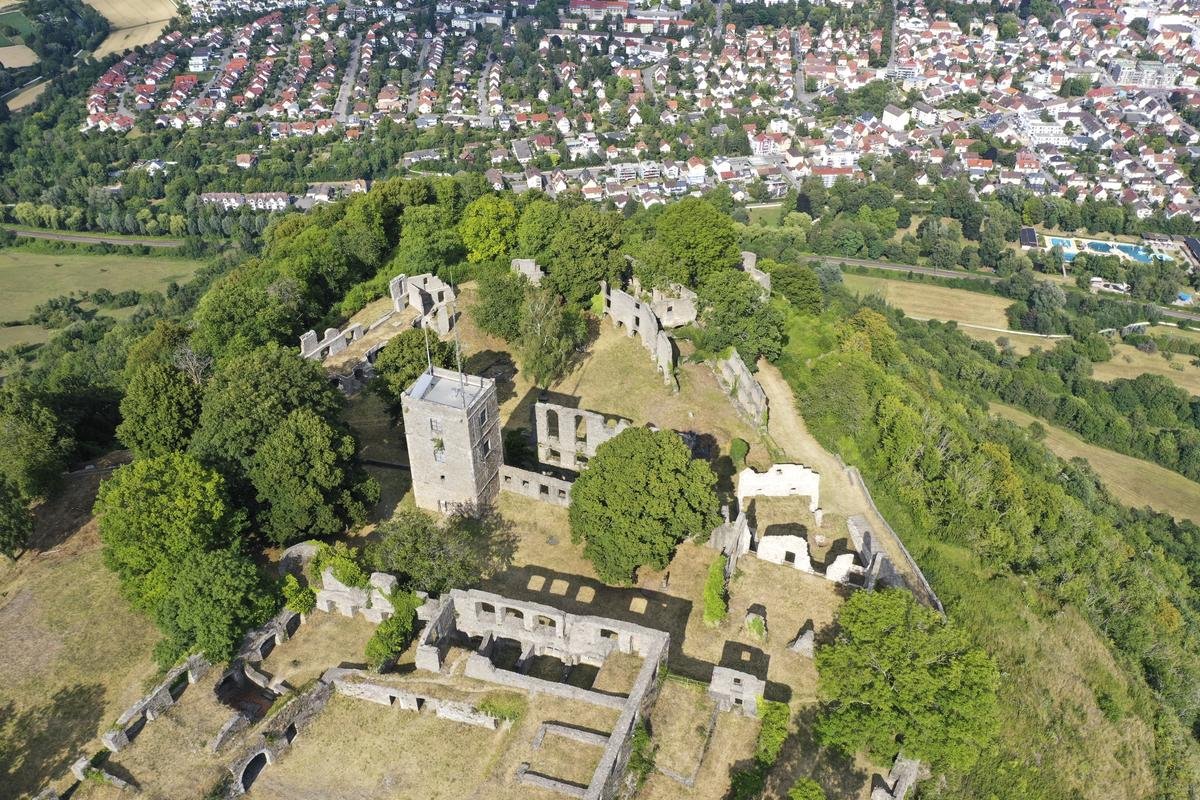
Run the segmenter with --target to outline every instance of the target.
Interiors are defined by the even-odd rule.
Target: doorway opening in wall
[[[792,552],[785,552],[784,557],[784,563],[791,565],[794,565],[796,561],[796,553]]]

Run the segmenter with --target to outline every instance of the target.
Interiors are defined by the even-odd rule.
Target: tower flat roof
[[[486,380],[481,377],[435,367],[431,372],[426,370],[405,393],[415,399],[455,408],[469,408],[483,393],[486,387]]]

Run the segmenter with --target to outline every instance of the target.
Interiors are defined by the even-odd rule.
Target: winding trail
[[[913,586],[917,585],[916,577],[908,567],[908,561],[899,542],[888,534],[890,527],[876,511],[874,504],[862,484],[854,479],[839,458],[824,448],[809,431],[798,410],[792,389],[777,368],[764,360],[759,360],[756,377],[769,398],[768,433],[777,446],[790,459],[815,469],[820,475],[820,506],[827,512],[847,518],[856,514],[865,517],[899,573]]]

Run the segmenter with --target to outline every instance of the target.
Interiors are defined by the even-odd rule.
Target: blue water
[[[1150,263],[1152,260],[1152,254],[1144,248],[1134,245],[1126,244],[1116,245],[1119,250],[1130,258],[1140,263]]]
[[[1075,249],[1073,240],[1060,237],[1048,237],[1051,247],[1057,246],[1066,251],[1072,251]]]
[[[1086,243],[1086,247],[1092,251],[1104,254],[1112,253],[1111,252],[1113,248],[1111,244],[1104,242],[1090,241]]]

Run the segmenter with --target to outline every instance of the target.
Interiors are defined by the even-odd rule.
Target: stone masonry
[[[629,421],[613,417],[607,417],[600,413],[540,401],[534,406],[535,428],[539,462],[578,472],[582,470],[601,444],[613,438],[630,426]]]
[[[649,304],[639,302],[633,295],[616,288],[610,288],[605,282],[601,282],[601,290],[604,300],[604,312],[616,326],[623,327],[628,335],[639,337],[667,384],[674,385],[675,352],[673,343]]]
[[[497,397],[494,380],[435,367],[422,374],[402,395],[403,416],[416,504],[422,508],[443,513],[474,509],[490,504],[499,490],[499,472],[503,457]]]
[[[754,377],[735,348],[728,357],[712,360],[711,365],[721,388],[726,392],[737,410],[757,428],[761,428],[766,425],[768,412],[768,399],[762,387]]]

